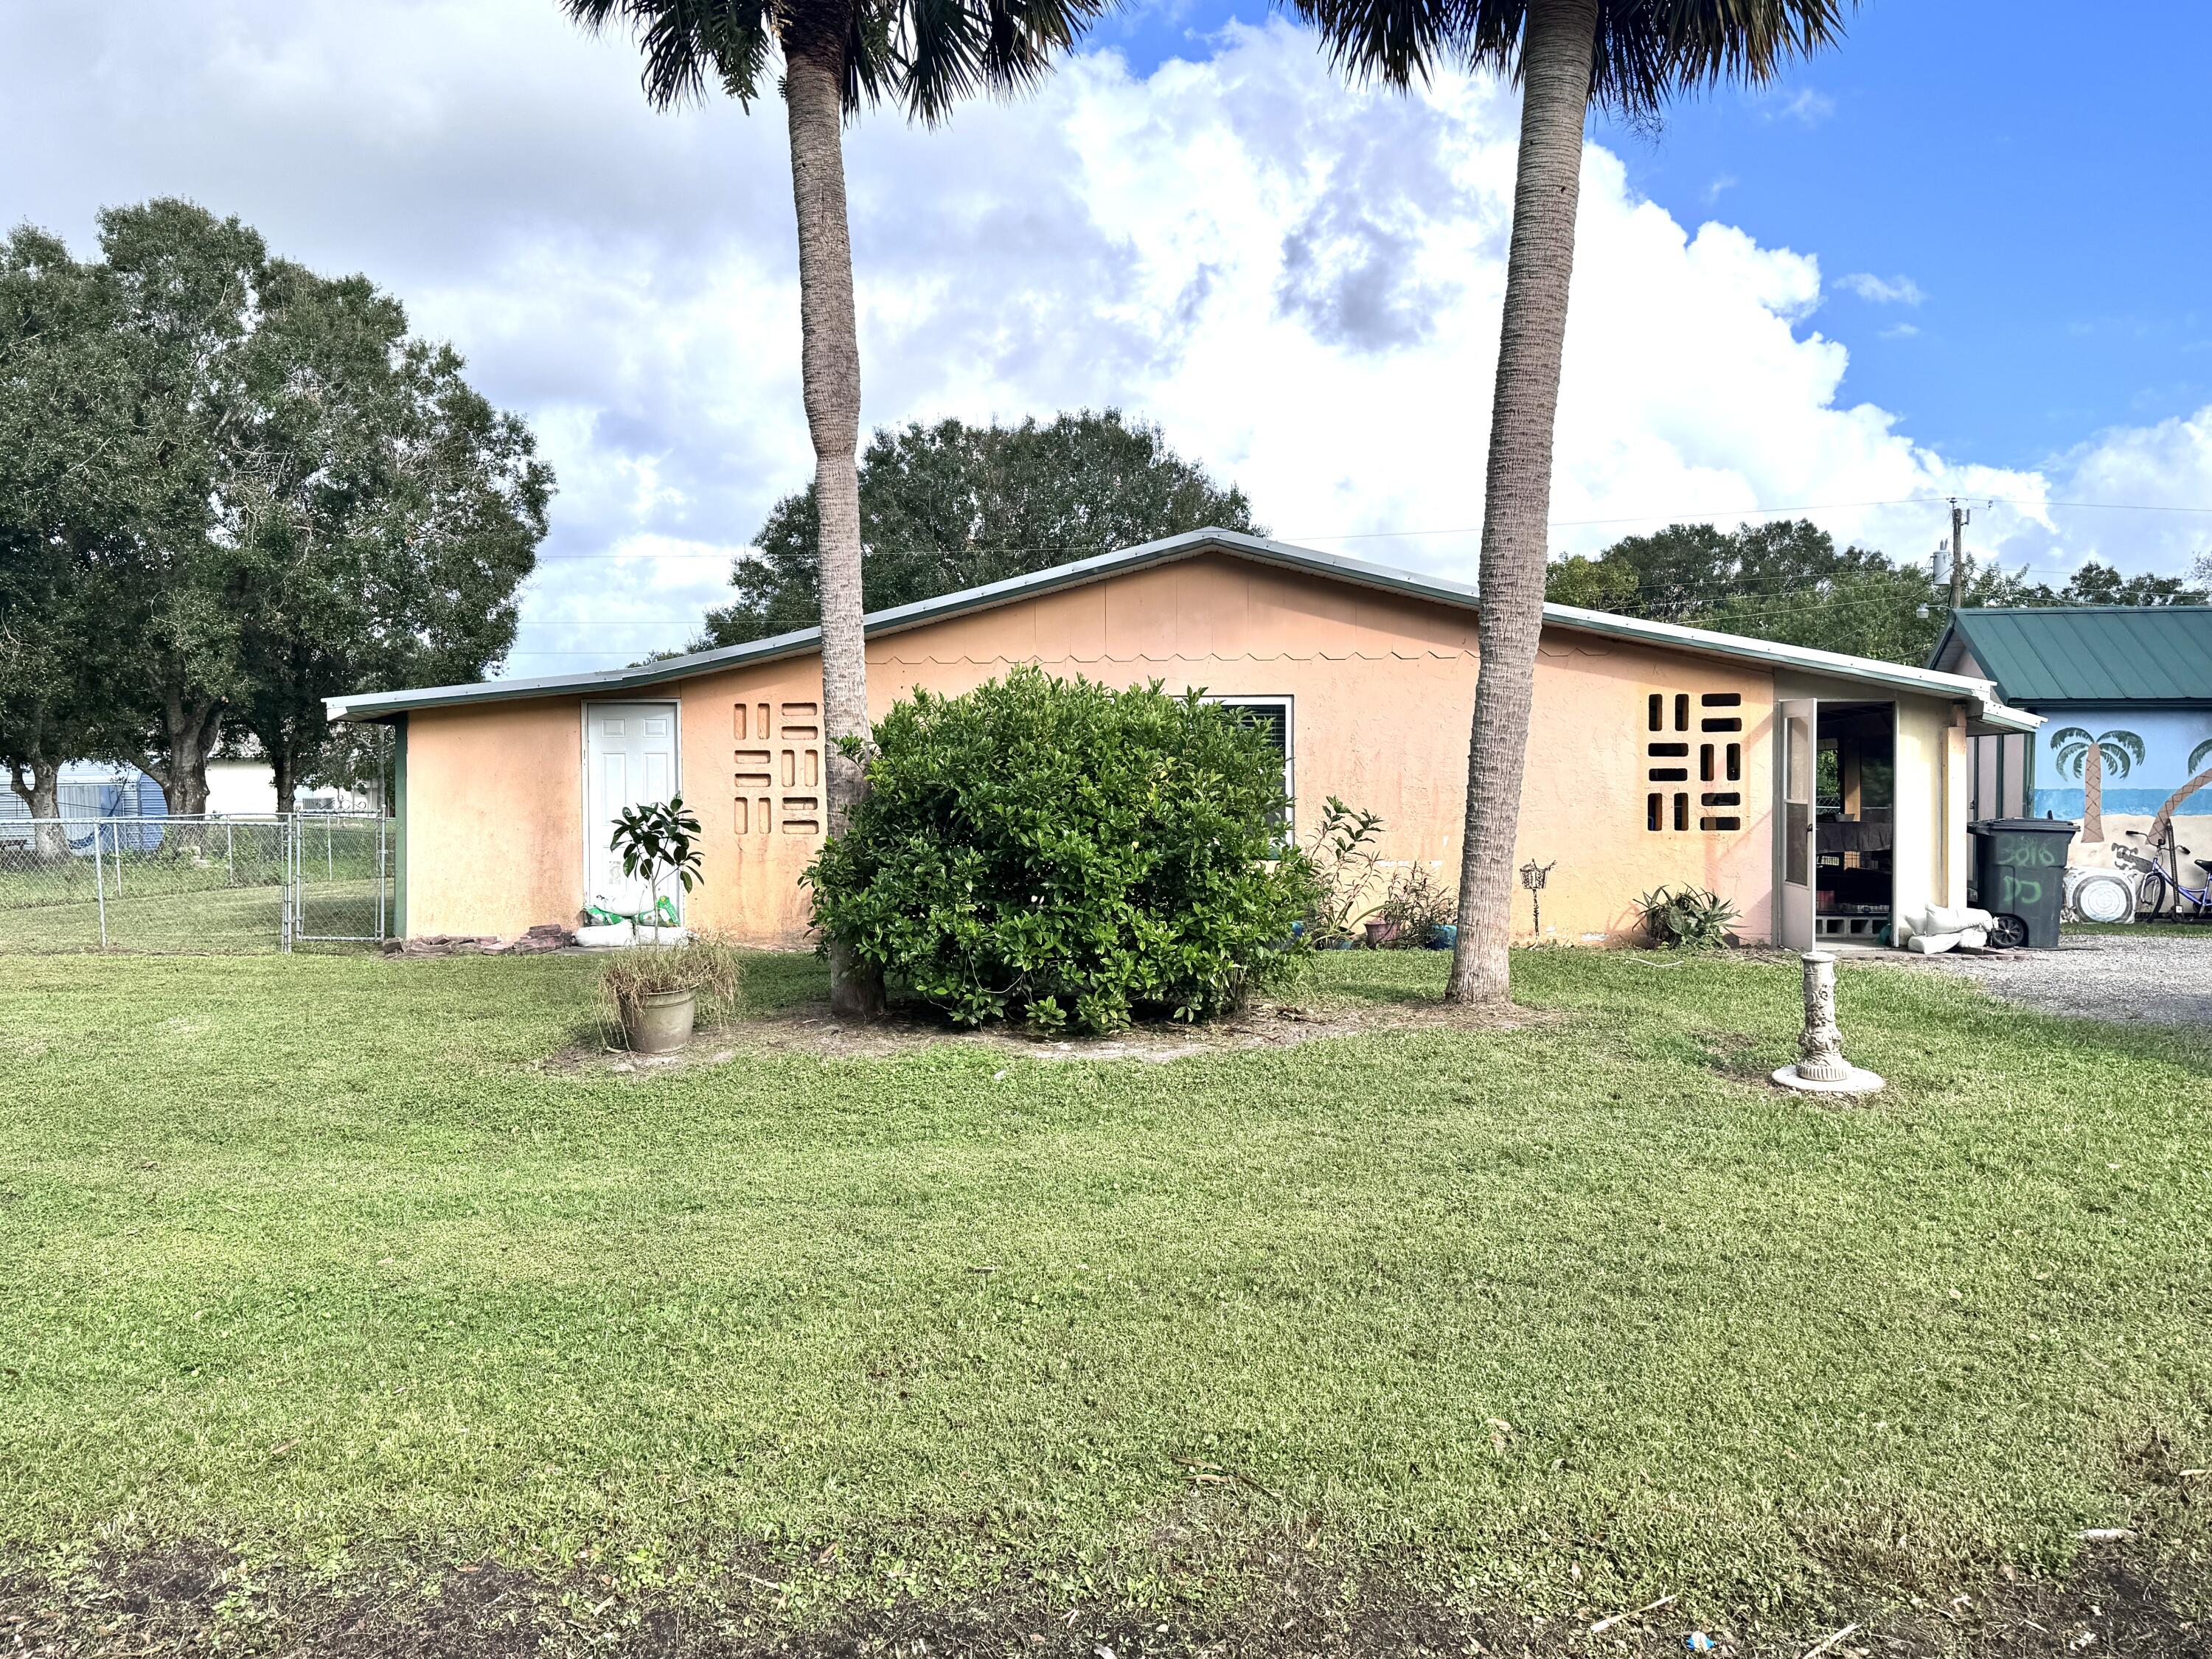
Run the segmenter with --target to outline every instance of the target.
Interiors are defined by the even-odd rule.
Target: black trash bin
[[[2072,822],[2051,818],[2002,818],[1970,823],[1967,831],[1974,837],[1977,905],[1994,916],[1990,944],[2047,949],[2058,943],[2060,914],[2069,846],[2077,828]]]

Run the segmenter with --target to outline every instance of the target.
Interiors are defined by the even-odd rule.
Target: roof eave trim
[[[568,695],[591,695],[642,689],[725,666],[776,659],[819,648],[819,627],[811,627],[737,646],[662,659],[647,665],[581,676],[550,677],[528,680],[500,680],[325,699],[330,720],[371,720],[417,709]]]
[[[1894,686],[1932,696],[1997,702],[1994,684],[1984,678],[1764,641],[1675,624],[1547,604],[1544,610],[1547,623],[1607,635],[1684,648],[1806,672]]]
[[[1234,532],[1203,529],[874,613],[863,622],[867,637],[879,636],[1085,583],[1103,575],[1223,550],[1267,563],[1433,602],[1478,609],[1479,594],[1474,586]],[[1986,680],[1663,623],[1547,603],[1543,608],[1545,623],[1614,637],[1912,690],[1923,695],[1998,703],[1996,687]],[[552,696],[619,694],[694,675],[818,650],[820,628],[811,627],[746,644],[667,659],[644,667],[561,678],[492,682],[325,699],[332,720],[370,720],[416,709]]]

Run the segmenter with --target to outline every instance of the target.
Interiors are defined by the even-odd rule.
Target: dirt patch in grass
[[[104,1558],[71,1571],[0,1574],[0,1644],[24,1659],[124,1659],[125,1656],[331,1655],[353,1659],[487,1659],[584,1653],[690,1659],[785,1655],[956,1659],[1021,1655],[1046,1659],[1413,1659],[1416,1656],[1497,1655],[1545,1659],[1685,1653],[1688,1624],[1673,1605],[1568,1618],[1466,1609],[1374,1567],[1355,1574],[1285,1539],[1252,1547],[1232,1568],[1243,1593],[1217,1607],[1161,1609],[1060,1601],[1024,1582],[961,1606],[933,1606],[903,1596],[859,1596],[795,1620],[775,1568],[761,1561],[686,1588],[619,1589],[581,1564],[559,1576],[482,1560],[427,1571],[401,1565],[373,1582],[252,1569],[225,1551],[200,1543],[128,1559]],[[2140,1545],[2094,1550],[2061,1582],[2005,1572],[1976,1592],[1876,1601],[1857,1620],[1789,1618],[1770,1626],[1707,1629],[1708,1651],[1725,1656],[1826,1655],[1838,1659],[1927,1656],[1933,1659],[2202,1659],[2212,1651],[2205,1623],[2188,1614],[2168,1575]]]
[[[641,1056],[603,1044],[575,1044],[550,1057],[546,1066],[559,1071],[658,1072],[728,1063],[745,1054],[805,1055],[826,1060],[890,1059],[946,1047],[1043,1061],[1127,1060],[1160,1064],[1195,1055],[1285,1048],[1322,1038],[1350,1037],[1376,1032],[1438,1029],[1509,1030],[1557,1023],[1556,1013],[1516,1007],[1500,1014],[1475,1015],[1438,1001],[1379,1003],[1320,998],[1310,1001],[1257,1000],[1232,1017],[1197,1025],[1151,1022],[1106,1037],[1058,1036],[1007,1024],[963,1031],[928,1011],[898,1009],[865,1024],[841,1019],[822,1001],[778,1009],[735,1025],[699,1034],[685,1049],[666,1055]]]
[[[1714,1071],[1741,1083],[1769,1084],[1775,1064],[1773,1041],[1744,1032],[1710,1029],[1696,1035],[1702,1061]]]

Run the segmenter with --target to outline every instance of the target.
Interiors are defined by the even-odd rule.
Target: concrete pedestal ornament
[[[1771,1075],[1774,1082],[1784,1087],[1802,1091],[1844,1094],[1869,1093],[1884,1086],[1881,1076],[1851,1064],[1843,1056],[1841,1035],[1835,1016],[1835,955],[1815,950],[1802,956],[1804,1017],[1800,1036],[1800,1060],[1794,1064],[1780,1067]]]

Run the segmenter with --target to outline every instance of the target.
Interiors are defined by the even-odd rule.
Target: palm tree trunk
[[[2171,827],[2172,818],[2190,796],[2200,789],[2212,785],[2212,769],[2206,769],[2195,775],[2164,801],[2154,817],[2148,838],[2150,845],[2154,848],[2162,843]]]
[[[842,143],[842,36],[832,41],[788,44],[785,88],[797,224],[802,319],[802,372],[805,401],[817,463],[828,833],[842,835],[866,786],[861,767],[841,750],[844,738],[866,736],[868,728],[856,455],[860,409],[860,378]],[[834,939],[830,946],[832,1010],[849,1017],[867,1018],[880,1006],[880,984]]]
[[[2082,839],[2083,843],[2101,843],[2105,839],[2101,817],[2102,762],[2100,742],[2092,741],[2086,757],[2084,769],[2085,803]]]
[[[1596,27],[1597,0],[1539,0],[1529,8],[1522,46],[1523,102],[1515,202],[1488,453],[1479,584],[1480,667],[1471,738],[1455,949],[1446,1000],[1483,1007],[1508,1001],[1513,859],[1541,622],[1553,439],[1578,201],[1579,172]]]

